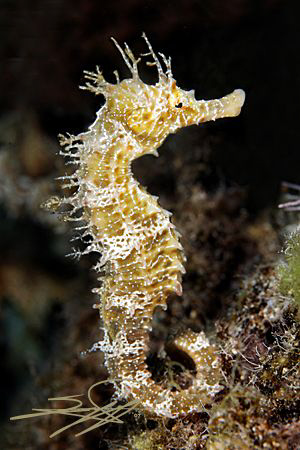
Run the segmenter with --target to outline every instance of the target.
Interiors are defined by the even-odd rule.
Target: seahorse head
[[[244,92],[239,89],[219,100],[212,100],[208,101],[195,99],[194,91],[186,91],[178,87],[174,78],[165,76],[160,78],[159,82],[154,86],[147,85],[138,79],[124,80],[118,87],[118,93],[112,101],[117,102],[114,114],[118,114],[118,120],[123,121],[125,127],[129,129],[137,141],[144,146],[154,149],[158,148],[169,134],[174,133],[180,128],[196,124],[221,117],[229,117],[239,115],[244,99]]]
[[[111,93],[107,98],[107,109],[109,113],[117,122],[122,124],[125,130],[129,130],[131,134],[140,145],[154,149],[158,148],[168,135],[175,132],[180,128],[186,126],[199,123],[201,120],[201,111],[192,91],[188,92],[181,89],[176,86],[176,81],[172,78],[162,77],[156,85],[147,85],[138,78],[126,79],[120,83],[115,85]]]
[[[171,60],[166,58],[163,54],[159,53],[166,67],[164,71],[145,34],[143,35],[150,52],[143,56],[149,56],[153,57],[153,62],[147,62],[148,65],[155,65],[158,72],[158,82],[154,85],[149,85],[143,82],[139,75],[137,66],[140,60],[135,58],[126,43],[124,51],[115,40],[113,40],[133,76],[120,82],[117,75],[117,84],[111,84],[106,82],[99,71],[95,74],[86,72],[87,78],[93,80],[96,86],[88,84],[87,88],[97,93],[101,93],[107,98],[105,107],[110,120],[123,127],[124,132],[129,132],[141,150],[139,154],[155,152],[169,134],[174,133],[180,128],[223,117],[229,117],[238,115],[244,102],[245,92],[239,89],[221,99],[208,101],[195,99],[194,91],[186,91],[178,87],[171,71]]]

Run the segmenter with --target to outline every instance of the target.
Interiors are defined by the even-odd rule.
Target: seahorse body
[[[96,73],[85,72],[89,81],[84,88],[105,96],[106,102],[97,114],[97,118],[86,133],[61,139],[67,150],[62,153],[78,164],[77,170],[69,177],[65,187],[77,186],[76,192],[64,201],[73,206],[71,216],[76,219],[78,210],[83,209],[83,218],[87,224],[84,234],[91,236],[91,241],[84,253],[95,251],[102,254],[94,269],[105,274],[101,288],[95,290],[101,297],[100,312],[104,323],[105,339],[96,345],[104,352],[106,365],[112,378],[116,380],[118,397],[138,399],[142,408],[152,413],[172,417],[202,409],[203,404],[208,403],[214,394],[220,390],[220,366],[216,347],[210,344],[204,333],[197,334],[189,330],[174,341],[177,347],[188,354],[194,361],[197,372],[193,385],[187,389],[173,392],[155,383],[146,364],[149,333],[154,309],[159,305],[165,308],[169,293],[182,294],[181,279],[184,272],[184,253],[179,241],[179,236],[170,220],[170,213],[160,207],[156,197],[150,195],[133,177],[131,170],[131,161],[145,154],[157,154],[156,150],[168,135],[183,127],[219,118],[239,115],[246,94],[240,89],[218,100],[197,101],[192,91],[187,92],[177,87],[171,71],[170,60],[161,55],[167,70],[164,72],[159,61],[145,35],[143,35],[158,71],[158,82],[154,85],[146,85],[139,77],[137,66],[138,62],[126,44],[124,51],[115,43],[132,74],[131,78],[112,84],[106,82],[98,68]]]

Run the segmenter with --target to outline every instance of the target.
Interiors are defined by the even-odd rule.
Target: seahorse
[[[168,296],[173,293],[181,296],[185,256],[179,240],[179,235],[170,219],[171,214],[160,206],[157,198],[149,194],[133,176],[131,168],[132,161],[146,154],[158,155],[157,150],[169,134],[174,133],[180,128],[220,118],[238,116],[245,99],[245,91],[238,89],[220,99],[196,101],[194,91],[186,91],[177,87],[171,68],[171,60],[160,53],[156,56],[145,34],[142,34],[149,51],[141,57],[152,58],[145,64],[157,66],[158,80],[155,85],[145,84],[139,76],[138,64],[142,58],[136,58],[125,42],[123,49],[113,40],[131,74],[130,78],[121,81],[116,71],[116,83],[107,82],[98,67],[95,73],[85,71],[87,82],[82,88],[104,96],[106,103],[98,110],[96,119],[87,131],[76,136],[61,137],[62,153],[70,163],[77,165],[72,175],[63,176],[64,188],[72,188],[74,192],[61,201],[71,206],[70,220],[84,220],[82,235],[90,240],[83,253],[98,252],[100,256],[94,268],[99,273],[100,287],[94,290],[101,300],[98,306],[103,323],[104,339],[94,346],[104,352],[106,366],[111,377],[115,382],[117,398],[137,399],[141,409],[150,414],[174,418],[194,411],[199,411],[222,389],[220,360],[217,347],[211,344],[203,332],[198,333],[188,330],[174,340],[177,348],[190,356],[195,363],[196,373],[192,386],[175,391],[164,387],[154,381],[146,363],[153,314],[157,305],[166,308]]]

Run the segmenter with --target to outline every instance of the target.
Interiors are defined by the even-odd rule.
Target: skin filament
[[[165,69],[163,69],[147,38],[143,35],[148,48],[149,65],[155,65],[158,72],[158,82],[154,85],[147,85],[140,79],[137,66],[139,62],[126,44],[124,50],[114,41],[131,73],[131,77],[120,82],[118,75],[116,84],[107,83],[99,69],[95,73],[85,72],[87,83],[83,88],[105,97],[105,103],[97,113],[96,119],[87,132],[74,136],[61,137],[61,144],[64,148],[61,152],[70,163],[78,165],[73,174],[63,177],[65,188],[72,188],[71,194],[61,202],[71,206],[70,220],[84,220],[83,235],[90,241],[83,253],[98,252],[100,256],[95,268],[101,280],[101,287],[94,290],[101,299],[99,309],[104,325],[105,338],[94,346],[104,352],[106,366],[115,383],[117,396],[129,400],[138,399],[142,409],[156,415],[174,417],[201,410],[222,387],[219,383],[221,378],[220,363],[216,347],[209,342],[203,332],[196,333],[189,330],[175,340],[175,345],[193,359],[196,369],[196,375],[192,385],[187,389],[172,391],[161,386],[153,380],[146,363],[149,335],[154,309],[159,305],[165,308],[170,293],[182,294],[181,279],[184,272],[184,256],[178,233],[170,220],[170,213],[160,207],[156,197],[150,195],[133,177],[131,170],[131,161],[146,154],[158,155],[157,150],[168,135],[183,127],[225,117],[238,116],[246,95],[239,89],[220,99],[205,101],[195,99],[193,91],[185,91],[177,87],[172,74],[170,60],[160,53]]]

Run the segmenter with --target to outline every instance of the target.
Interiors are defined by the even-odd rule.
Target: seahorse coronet
[[[141,408],[151,414],[174,417],[201,410],[222,387],[218,349],[210,342],[203,332],[197,334],[190,330],[177,337],[174,342],[178,349],[188,354],[195,363],[196,374],[193,384],[189,388],[176,391],[162,387],[154,381],[146,363],[149,335],[154,310],[159,305],[166,308],[168,294],[182,295],[181,284],[185,258],[178,234],[170,219],[171,214],[160,206],[156,197],[149,194],[134,178],[131,171],[131,161],[146,154],[158,155],[157,150],[168,135],[183,127],[225,117],[231,117],[239,115],[246,94],[239,88],[221,99],[196,101],[193,91],[185,91],[177,87],[171,68],[171,60],[159,53],[165,68],[163,69],[159,58],[154,52],[145,34],[143,34],[149,52],[137,60],[127,45],[122,48],[113,40],[131,73],[131,78],[120,81],[117,72],[115,85],[106,81],[98,67],[95,73],[85,72],[87,83],[83,88],[105,97],[105,103],[97,113],[96,119],[87,131],[76,136],[61,136],[62,154],[71,163],[77,166],[72,175],[62,177],[64,188],[71,190],[71,194],[62,201],[71,205],[70,220],[86,222],[78,227],[90,241],[83,253],[96,252],[101,255],[94,269],[101,274],[101,287],[92,290],[100,297],[99,311],[103,322],[104,338],[93,347],[104,352],[106,368],[114,381],[118,398],[137,399]],[[156,67],[159,79],[155,85],[147,85],[139,78],[138,65],[141,59],[151,56],[152,60],[147,63]]]

